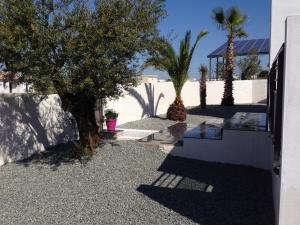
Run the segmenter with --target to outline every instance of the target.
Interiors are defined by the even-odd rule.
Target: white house
[[[273,176],[273,191],[277,224],[282,225],[296,225],[300,224],[300,149],[299,141],[300,113],[300,90],[299,86],[300,82],[299,70],[300,60],[300,0],[272,0],[271,17],[271,43],[270,62],[272,63],[283,43],[284,47],[283,92],[282,122],[281,157],[280,162],[281,166],[279,176]]]

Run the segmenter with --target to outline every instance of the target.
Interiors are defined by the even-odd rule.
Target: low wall
[[[0,121],[0,165],[5,164],[3,163],[19,160],[28,157],[38,151],[43,151],[47,147],[66,142],[74,139],[76,134],[72,124],[71,115],[63,112],[60,106],[60,98],[56,95],[50,95],[46,97],[22,95],[21,96],[3,95],[0,98],[0,110],[1,114]]]
[[[26,93],[26,85],[25,83],[19,84],[14,84],[13,82],[12,87],[12,93]],[[4,82],[0,80],[0,93],[2,94],[6,94],[10,93],[9,84],[9,82]]]
[[[183,138],[183,146],[169,145],[162,145],[165,152],[172,155],[182,157],[202,160],[210,162],[217,162],[250,166],[270,171],[272,169],[273,153],[273,147],[271,139],[268,132],[254,131],[226,130],[224,128],[222,140],[199,139],[195,138]]]
[[[174,100],[175,94],[172,82],[155,82],[151,83],[144,83],[123,94],[125,95],[117,100],[108,101],[106,108],[113,109],[119,112],[118,125],[131,121],[138,120],[142,118],[161,114],[165,114],[169,106]],[[267,80],[244,80],[242,81],[234,81],[234,90],[233,92],[236,104],[246,104],[265,103],[267,96]],[[182,97],[186,107],[192,107],[200,105],[200,87],[199,82],[192,82],[188,81],[184,86],[182,92]],[[224,88],[224,81],[207,81],[207,104],[211,105],[220,104]]]

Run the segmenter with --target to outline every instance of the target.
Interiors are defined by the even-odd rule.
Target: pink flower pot
[[[107,130],[110,131],[114,132],[116,127],[117,119],[107,119],[106,122]]]

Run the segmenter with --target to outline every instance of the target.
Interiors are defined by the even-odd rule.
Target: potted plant
[[[115,131],[117,121],[118,113],[111,109],[110,109],[105,112],[106,123],[107,129],[107,130],[113,132]]]

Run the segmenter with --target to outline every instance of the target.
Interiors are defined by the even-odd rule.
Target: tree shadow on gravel
[[[187,113],[191,115],[198,115],[215,117],[224,118],[231,118],[235,113],[240,112],[251,112],[262,113],[266,113],[267,109],[266,105],[261,104],[259,105],[240,105],[230,106],[226,107],[218,105],[208,105],[206,109],[202,109],[199,107],[191,108],[187,110]]]
[[[68,142],[70,143],[62,144],[48,148],[45,151],[33,154],[32,156],[26,159],[18,161],[17,164],[23,165],[24,167],[28,167],[34,165],[41,169],[43,167],[38,167],[44,165],[48,165],[50,169],[54,171],[58,170],[58,169],[61,165],[78,163],[79,162],[83,164],[85,164],[90,160],[91,156],[87,156],[83,157],[79,156],[77,149],[76,151],[76,146],[74,142]]]
[[[161,174],[152,184],[148,185],[144,184],[139,186],[137,191],[164,206],[188,218],[193,221],[202,225],[274,225],[274,218],[272,194],[272,182],[270,172],[250,167],[232,165],[217,163],[210,163],[197,160],[184,159],[178,157],[168,156],[158,170]]]

